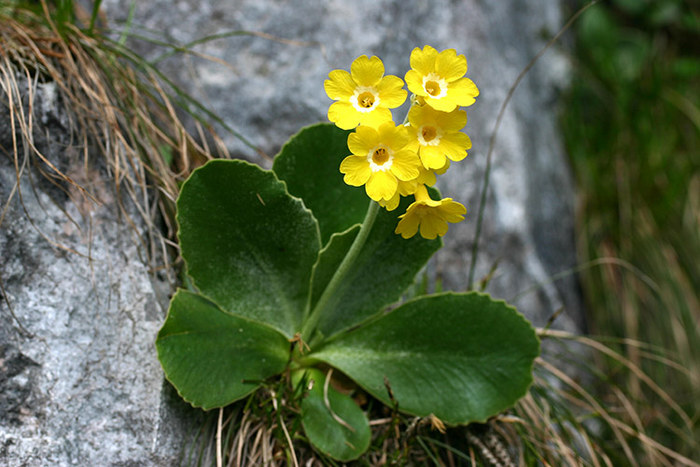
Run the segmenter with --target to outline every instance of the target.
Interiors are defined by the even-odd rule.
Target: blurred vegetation
[[[574,81],[563,105],[562,125],[578,186],[578,249],[580,263],[597,264],[581,273],[591,335],[611,337],[610,345],[658,384],[689,417],[684,417],[640,383],[633,370],[616,359],[600,359],[596,364],[604,378],[597,395],[605,403],[622,407],[635,418],[629,422],[664,445],[695,460],[700,460],[697,446],[700,391],[700,308],[698,294],[700,287],[700,103],[700,14],[697,3],[680,0],[611,0],[591,7],[575,25]],[[612,397],[619,388],[625,398]]]

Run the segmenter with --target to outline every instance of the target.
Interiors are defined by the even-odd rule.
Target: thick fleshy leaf
[[[301,379],[308,387],[301,405],[301,418],[304,430],[310,442],[315,448],[339,461],[345,462],[355,459],[367,450],[371,437],[371,433],[367,417],[357,405],[352,398],[335,390],[327,381],[327,376],[317,369],[308,369],[302,379],[298,375],[295,379]]]
[[[193,406],[208,409],[225,406],[247,395],[258,387],[260,381],[283,371],[288,361],[290,346],[289,342],[282,334],[271,328],[223,311],[215,304],[200,295],[180,289],[172,299],[167,318],[158,334],[156,345],[158,356],[167,378],[175,387],[180,395]]]
[[[289,191],[292,195],[303,199],[306,206],[311,210],[318,221],[321,232],[322,243],[325,245],[333,233],[343,232],[357,223],[361,223],[365,215],[369,201],[363,189],[352,188],[343,182],[343,175],[339,172],[340,162],[351,153],[347,147],[348,131],[341,130],[330,124],[319,124],[302,129],[297,135],[293,136],[276,157],[273,164],[273,170],[281,180],[285,181]]]
[[[428,240],[418,236],[405,240],[394,232],[399,221],[398,216],[405,212],[413,197],[403,198],[397,210],[389,211],[380,208],[369,236],[360,254],[337,291],[327,304],[319,322],[318,328],[323,335],[328,337],[357,325],[371,316],[381,312],[383,308],[397,301],[408,287],[413,283],[417,274],[432,255],[442,246],[441,239]],[[353,229],[333,238],[321,253],[319,261],[315,267],[313,279],[311,310],[315,306],[322,292],[345,255],[357,233],[357,229]]]
[[[289,195],[284,184],[277,179],[273,173],[246,162],[234,160],[213,160],[194,172],[184,185],[177,203],[180,246],[189,273],[200,292],[215,302],[224,310],[274,327],[290,338],[299,330],[307,301],[311,272],[320,248],[318,226],[313,216],[300,200]]]
[[[419,298],[405,304],[359,329],[339,336],[308,356],[327,363],[341,370],[374,396],[388,404],[392,403],[387,390],[387,383],[401,411],[420,416],[434,415],[448,424],[462,424],[485,421],[490,417],[514,405],[526,392],[532,381],[532,365],[539,352],[539,341],[530,323],[511,306],[479,293],[456,294],[447,293]]]

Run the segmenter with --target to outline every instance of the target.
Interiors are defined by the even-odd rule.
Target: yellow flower
[[[414,106],[409,110],[408,119],[410,124],[409,131],[413,139],[412,148],[417,151],[423,164],[427,169],[436,170],[444,166],[448,158],[453,161],[460,161],[467,156],[466,150],[471,148],[471,140],[467,135],[459,131],[466,125],[467,116],[465,111],[456,109],[448,113],[435,110],[429,106]]]
[[[439,201],[435,201],[430,198],[428,194],[425,186],[420,186],[415,193],[415,202],[411,204],[403,215],[399,216],[400,220],[394,232],[400,234],[405,239],[413,237],[420,229],[421,236],[427,239],[433,239],[437,236],[443,236],[448,230],[447,222],[454,223],[459,222],[464,219],[464,214],[466,214],[466,208],[461,204],[452,200],[451,198],[444,198]]]
[[[467,71],[467,61],[464,55],[457,55],[455,49],[448,49],[439,53],[435,48],[426,45],[423,49],[415,48],[412,52],[410,58],[411,69],[406,73],[405,78],[409,90],[417,96],[424,98],[425,102],[436,110],[449,112],[460,106],[469,106],[475,102],[475,97],[479,95],[479,91],[473,81],[467,78],[463,77]]]
[[[419,175],[414,179],[407,181],[399,180],[397,191],[393,197],[389,200],[380,200],[378,203],[389,211],[393,211],[398,206],[401,196],[408,196],[414,194],[420,185],[421,186],[426,185],[431,186],[436,183],[436,177],[435,172],[426,169],[422,166],[419,166]]]
[[[337,101],[330,106],[328,113],[328,119],[343,129],[353,129],[359,124],[377,126],[384,122],[393,120],[390,109],[400,106],[405,101],[407,93],[403,88],[404,83],[399,77],[390,75],[384,76],[384,66],[381,60],[375,56],[369,58],[365,54],[352,62],[350,74],[344,70],[334,70],[329,73],[329,79],[324,82],[325,91],[330,98]]]
[[[384,208],[388,211],[392,211],[398,207],[400,200],[401,197],[399,192],[397,191],[393,197],[389,200],[382,200],[378,201],[379,205]]]
[[[385,122],[377,128],[369,126],[359,126],[355,132],[350,134],[348,138],[348,147],[353,154],[347,157],[341,162],[340,171],[345,175],[344,180],[348,185],[355,186],[365,185],[365,189],[369,197],[375,201],[386,200],[391,200],[397,192],[399,180],[408,181],[418,177],[421,164],[417,154],[406,147],[409,140],[407,129],[403,126],[396,127],[393,122]]]

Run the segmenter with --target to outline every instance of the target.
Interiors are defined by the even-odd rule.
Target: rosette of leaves
[[[157,352],[166,376],[186,401],[206,410],[225,406],[255,391],[264,380],[288,372],[303,393],[300,416],[307,437],[315,448],[340,461],[354,460],[369,447],[370,433],[367,417],[351,397],[334,389],[322,368],[336,368],[377,399],[415,416],[434,416],[451,425],[481,422],[515,404],[532,382],[532,364],[539,352],[539,342],[530,323],[512,307],[481,293],[444,293],[420,296],[395,306],[432,254],[441,247],[441,241],[416,237],[406,240],[393,233],[399,217],[411,200],[406,198],[396,211],[380,210],[359,256],[309,332],[305,324],[359,231],[369,203],[363,190],[345,185],[337,166],[348,153],[346,144],[348,132],[323,124],[306,128],[290,140],[275,159],[272,172],[243,161],[215,160],[196,170],[184,184],[177,203],[180,247],[195,290],[180,290],[173,296],[166,320],[156,339]]]

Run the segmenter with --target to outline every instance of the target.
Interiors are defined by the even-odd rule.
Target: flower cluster
[[[405,74],[405,81],[412,94],[412,105],[403,124],[395,125],[390,109],[401,106],[407,98],[403,80],[397,76],[385,75],[384,65],[378,57],[361,56],[352,63],[350,72],[343,70],[332,70],[324,84],[327,95],[335,101],[329,108],[328,119],[343,129],[356,129],[348,138],[348,148],[352,154],[342,161],[340,169],[346,183],[352,186],[365,186],[367,196],[389,210],[397,209],[401,196],[414,196],[415,200],[400,217],[396,232],[404,238],[411,238],[418,232],[425,238],[432,239],[445,234],[448,228],[447,223],[455,223],[464,219],[465,206],[447,197],[437,201],[430,198],[427,187],[435,184],[437,174],[442,174],[448,169],[450,162],[463,160],[471,146],[470,138],[460,131],[467,123],[467,113],[458,107],[472,105],[479,93],[475,84],[465,76],[467,69],[467,59],[451,48],[440,52],[427,44],[423,49],[415,48],[410,55],[411,70]]]

